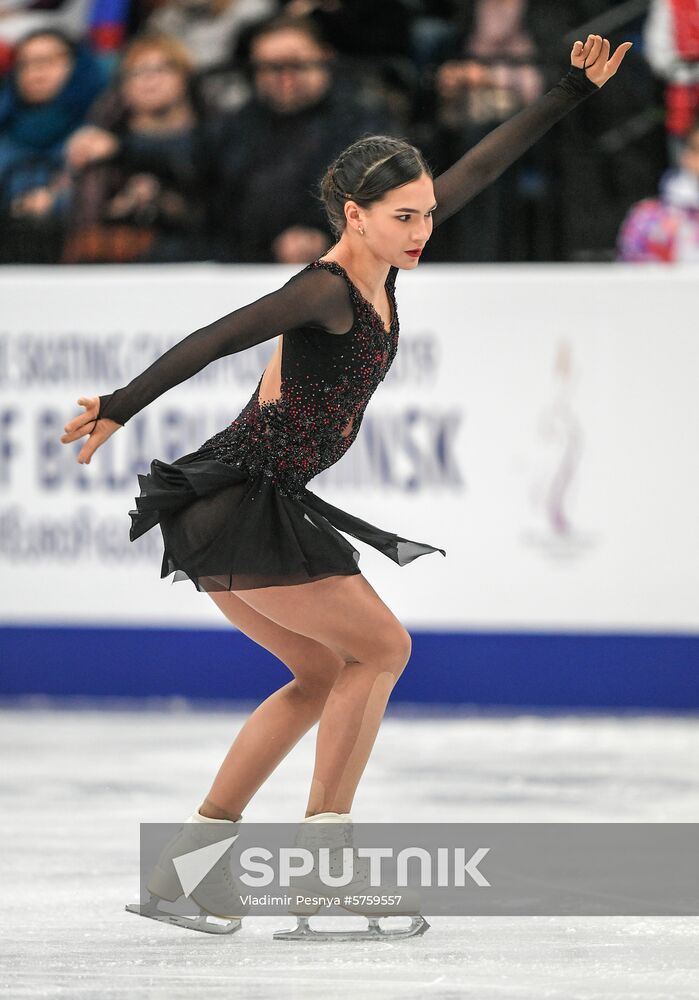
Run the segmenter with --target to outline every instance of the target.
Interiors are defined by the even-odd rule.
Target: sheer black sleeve
[[[600,90],[581,69],[572,66],[568,73],[550,90],[536,101],[496,128],[445,171],[434,179],[435,200],[439,204],[433,216],[435,226],[446,220],[496,179],[518,158],[573,108],[591,94]]]
[[[280,288],[192,333],[173,347],[124,387],[100,397],[99,417],[109,418],[122,425],[167,390],[191,377],[216,359],[239,352],[303,325],[317,326],[331,334],[343,334],[352,326],[354,315],[346,283],[343,278],[323,268],[300,271]]]

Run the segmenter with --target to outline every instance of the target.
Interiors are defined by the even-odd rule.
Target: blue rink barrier
[[[391,702],[515,707],[656,709],[678,711],[699,710],[699,636],[690,634],[550,633],[540,632],[415,632],[411,660],[392,693]],[[280,661],[235,630],[194,630],[0,626],[0,696],[35,695],[109,697],[180,696],[193,699],[261,700],[292,677]]]

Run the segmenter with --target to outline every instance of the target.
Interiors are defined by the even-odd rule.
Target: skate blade
[[[339,931],[317,930],[310,926],[308,917],[297,916],[297,926],[290,931],[278,931],[273,934],[273,940],[326,940],[345,941],[368,940],[392,940],[422,935],[429,929],[430,925],[421,915],[411,916],[411,922],[409,926],[402,926],[395,928],[382,928],[379,923],[379,917],[367,917],[369,927],[363,930],[351,931]]]
[[[157,897],[152,897],[147,903],[127,904],[125,910],[141,916],[188,929],[213,934],[231,934],[242,929],[242,920],[238,918],[219,918],[201,911],[198,916],[192,917],[170,913],[160,910],[158,906],[159,901]]]

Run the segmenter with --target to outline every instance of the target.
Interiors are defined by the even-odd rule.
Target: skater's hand
[[[68,444],[84,436],[89,435],[88,441],[83,446],[77,457],[78,464],[90,464],[90,460],[93,454],[116,430],[120,429],[122,425],[108,418],[98,418],[100,403],[99,395],[95,397],[80,397],[77,402],[84,407],[84,411],[73,419],[67,422],[64,428],[65,433],[60,439],[61,443]]]
[[[584,44],[580,40],[574,43],[571,53],[571,62],[573,66],[584,69],[587,77],[600,88],[617,72],[626,53],[632,46],[632,42],[625,42],[618,46],[611,59],[609,59],[610,47],[609,41],[601,36],[590,34]]]

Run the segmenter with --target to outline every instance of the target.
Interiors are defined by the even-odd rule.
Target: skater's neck
[[[388,276],[390,265],[384,258],[379,257],[368,247],[364,244],[357,245],[355,241],[344,236],[332,247],[325,254],[321,259],[334,261],[340,264],[348,273],[350,277],[367,299],[371,301],[380,298]]]

